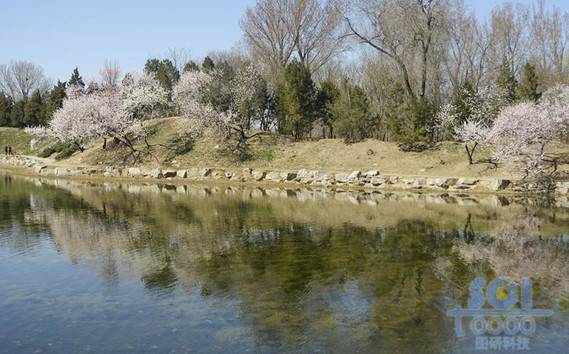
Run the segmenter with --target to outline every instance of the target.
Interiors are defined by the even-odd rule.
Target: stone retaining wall
[[[442,190],[458,192],[537,192],[545,190],[562,194],[569,194],[569,181],[559,181],[547,186],[539,183],[528,181],[517,181],[495,178],[416,177],[389,176],[381,175],[379,170],[340,172],[333,173],[317,170],[280,171],[245,168],[235,169],[196,168],[182,169],[146,169],[135,167],[125,168],[109,166],[103,167],[50,167],[37,160],[12,156],[0,158],[0,164],[25,167],[31,169],[37,174],[47,176],[70,177],[110,177],[133,178],[196,180],[214,180],[236,182],[257,182],[280,183],[288,185],[323,186],[325,187],[359,189],[430,190]]]

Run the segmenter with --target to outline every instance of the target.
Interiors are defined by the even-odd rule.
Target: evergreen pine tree
[[[526,63],[523,69],[522,77],[521,81],[519,85],[518,95],[520,100],[537,102],[541,96],[541,92],[539,90],[539,80],[536,71],[535,66],[530,63]]]
[[[15,127],[20,127],[20,128],[24,127],[24,118],[25,116],[24,109],[26,102],[26,100],[21,99],[23,100],[18,101],[13,105],[10,116],[10,126]]]
[[[518,83],[512,70],[507,60],[504,60],[500,66],[496,83],[505,104],[508,105],[514,103],[517,99],[517,89]]]
[[[77,85],[81,87],[85,87],[85,84],[78,70],[78,67],[76,67],[73,71],[70,79],[68,83],[70,84],[68,85]]]
[[[316,95],[316,89],[309,70],[301,63],[294,59],[286,68],[285,73],[284,85],[281,90],[279,128],[281,132],[291,134],[297,139],[301,138],[310,131],[313,122],[317,114]]]
[[[45,118],[48,122],[53,116],[54,112],[58,109],[62,107],[63,101],[66,97],[65,89],[67,83],[58,81],[56,85],[54,86],[47,99],[45,106]]]
[[[392,86],[388,86],[385,108],[382,113],[382,119],[387,127],[389,139],[401,143],[402,149],[419,149],[419,146],[425,146],[423,143],[430,141],[434,117],[434,110],[432,104],[423,98],[419,98],[409,97],[403,85],[399,82],[395,81]]]
[[[186,63],[183,69],[183,72],[194,71],[198,71],[200,70],[198,65],[193,61],[188,61],[190,62]]]
[[[328,80],[323,82],[322,82],[318,91],[316,100],[317,104],[318,113],[322,122],[329,130],[329,138],[334,138],[334,128],[333,124],[334,118],[333,109],[333,105],[337,99],[340,95],[340,91],[334,82]],[[325,137],[325,134],[322,135]]]
[[[208,56],[206,56],[203,61],[202,66],[202,70],[206,73],[208,73],[215,69],[215,65],[213,60]]]
[[[477,92],[472,83],[468,78],[454,94],[452,105],[453,107],[453,115],[457,118],[456,125],[461,125],[465,122],[471,117],[472,113],[472,102],[477,99]]]
[[[411,128],[410,133],[401,142],[412,145],[417,142],[428,142],[431,138],[431,127],[433,126],[434,114],[434,107],[426,98],[410,99],[406,106],[406,112],[411,122]]]
[[[332,107],[332,111],[334,116],[334,126],[338,135],[344,138],[344,142],[351,143],[360,141],[367,138],[373,124],[371,120],[372,116],[370,112],[370,107],[368,99],[363,89],[355,85],[351,85],[347,79],[344,79],[340,95],[334,103]]]
[[[170,59],[165,59],[161,60],[153,58],[154,59],[148,59],[145,65],[144,71],[148,74],[153,76],[161,85],[167,92],[171,92],[173,87],[177,82],[179,80],[180,74]]]
[[[32,95],[30,99],[25,102],[24,109],[24,118],[22,122],[23,126],[36,126],[45,124],[45,120],[44,116],[45,112],[43,99],[38,89]]]
[[[11,118],[10,117],[13,104],[11,99],[10,97],[5,95],[1,92],[0,93],[0,126],[6,127],[11,125],[10,122],[11,122]]]

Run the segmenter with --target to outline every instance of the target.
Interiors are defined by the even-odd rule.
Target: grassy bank
[[[252,159],[241,163],[223,149],[222,142],[209,138],[200,138],[191,146],[183,146],[176,139],[180,130],[180,118],[162,118],[148,122],[148,128],[152,133],[147,140],[153,145],[153,157],[147,156],[140,165],[147,167],[206,167],[229,168],[243,167],[262,168],[274,170],[284,169],[288,170],[311,169],[330,171],[341,171],[379,169],[382,174],[406,176],[504,177],[513,178],[518,176],[506,166],[496,166],[482,161],[490,156],[488,149],[480,148],[474,158],[479,162],[469,166],[462,144],[453,142],[442,142],[422,152],[405,152],[400,150],[397,144],[369,139],[355,144],[346,144],[340,139],[326,139],[315,141],[293,141],[289,138],[275,135],[263,136],[251,142]],[[69,157],[58,161],[54,159],[55,153],[46,159],[49,164],[56,165],[84,166],[95,165],[122,165],[129,154],[129,150],[121,146],[114,146],[110,141],[108,149],[103,149],[103,140],[88,143],[84,152],[77,151]],[[21,130],[3,127],[0,131],[0,144],[12,144],[20,154],[40,155],[45,146],[30,152],[30,137]],[[569,151],[567,144],[552,147],[553,151]],[[560,170],[568,170],[567,165],[561,165]],[[139,147],[144,146],[141,140]]]
[[[12,146],[14,152],[18,154],[31,154],[30,142],[33,138],[21,129],[0,127],[0,146],[2,150],[2,153],[4,153],[4,146],[8,145]]]

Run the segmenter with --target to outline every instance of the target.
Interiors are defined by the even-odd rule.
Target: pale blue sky
[[[124,70],[140,70],[148,57],[164,55],[169,47],[187,48],[193,57],[201,58],[212,50],[230,49],[242,36],[238,23],[247,6],[254,4],[255,0],[95,0],[88,1],[76,0],[0,0],[0,21],[2,28],[0,32],[0,63],[6,63],[11,60],[24,59],[42,65],[50,78],[66,80],[76,65],[85,78],[94,77],[106,59],[117,59]],[[488,14],[493,6],[504,1],[498,0],[465,0],[481,16]],[[569,10],[569,0],[548,0],[547,4]],[[523,3],[533,3],[533,0],[522,0]]]

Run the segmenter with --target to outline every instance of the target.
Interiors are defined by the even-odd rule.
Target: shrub
[[[43,158],[47,158],[51,156],[55,153],[59,153],[70,145],[59,142],[56,142],[56,143],[51,144],[38,153],[37,156]]]
[[[73,155],[75,152],[80,150],[80,148],[76,145],[66,145],[65,148],[64,148],[55,155],[55,159],[57,160],[61,160],[69,157]]]

